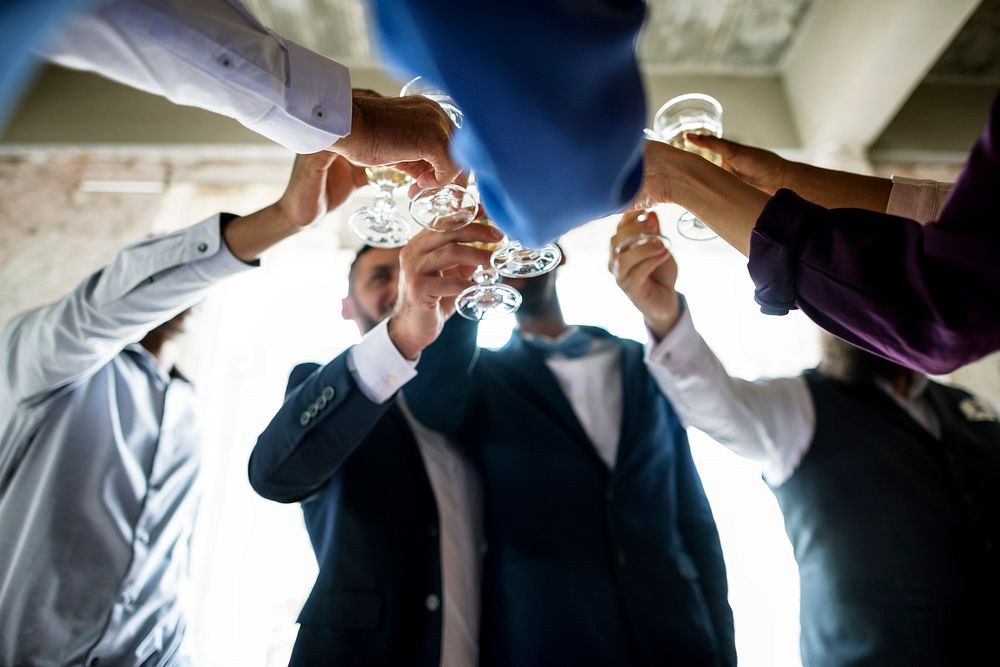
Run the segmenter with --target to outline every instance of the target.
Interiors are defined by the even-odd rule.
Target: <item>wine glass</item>
[[[668,236],[658,232],[644,231],[632,236],[627,237],[614,246],[612,257],[612,267],[613,273],[617,274],[619,259],[622,254],[628,250],[633,248],[652,243],[658,243],[664,246],[667,250],[671,249],[672,242]],[[637,217],[637,222],[645,222],[647,217],[644,212]]]
[[[436,231],[447,231],[457,229],[471,223],[478,211],[478,202],[467,189],[454,183],[439,187],[422,188],[411,201],[409,210],[412,217],[420,226]],[[433,86],[422,77],[416,77],[404,85],[400,92],[400,96],[421,95],[437,103],[457,128],[462,126],[463,116],[461,111],[447,93]]]
[[[500,274],[493,266],[487,267],[479,265],[473,273],[472,278],[475,284],[462,291],[455,299],[456,311],[463,317],[473,320],[484,320],[515,312],[520,306],[522,298],[517,290],[500,282]],[[467,245],[489,251],[494,251],[499,247],[499,243],[474,242]],[[481,217],[477,222],[495,227],[495,222],[486,217]]]
[[[359,238],[369,245],[381,248],[394,248],[404,246],[410,238],[411,229],[409,224],[396,209],[395,194],[397,190],[409,186],[413,180],[405,173],[391,166],[366,167],[365,172],[370,185],[375,186],[378,190],[374,203],[357,210],[350,217],[348,221],[349,229]]]
[[[688,132],[718,137],[722,137],[722,120],[723,110],[721,104],[713,97],[698,93],[690,93],[670,99],[659,109],[654,117],[652,130],[646,130],[647,137],[666,142],[670,145],[699,155],[720,166],[722,162],[721,157],[712,151],[696,146],[687,140],[686,136]],[[677,220],[677,232],[686,239],[701,241],[714,239],[718,236],[706,225],[689,211],[685,211]]]
[[[495,251],[491,257],[491,265],[502,276],[512,278],[526,278],[538,276],[553,270],[558,267],[562,259],[562,253],[557,245],[553,243],[546,244],[540,248],[526,248],[518,241],[505,237],[502,243]]]

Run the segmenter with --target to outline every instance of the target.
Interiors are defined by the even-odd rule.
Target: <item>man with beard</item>
[[[475,224],[450,232],[422,231],[402,249],[361,248],[349,272],[349,292],[342,304],[342,317],[355,321],[364,339],[326,364],[301,364],[291,372],[284,404],[260,436],[249,462],[250,483],[260,495],[280,503],[301,502],[306,525],[319,565],[317,581],[298,618],[300,628],[289,664],[307,666],[323,664],[393,667],[398,665],[468,667],[477,664],[481,535],[479,481],[468,460],[443,436],[415,421],[398,390],[417,376],[417,358],[437,337],[475,266],[489,263],[489,252],[460,244],[498,242],[502,235],[496,228]]]
[[[316,221],[347,198],[361,176],[345,159],[327,153],[298,157],[285,192],[277,202],[245,217],[219,213],[194,226],[125,248],[111,264],[96,272],[63,298],[15,317],[0,335],[0,665],[172,665],[184,663],[183,641],[187,625],[182,593],[189,571],[189,545],[200,494],[197,483],[201,445],[192,386],[174,367],[174,341],[184,332],[189,310],[221,279],[252,269],[261,253]]]
[[[476,324],[454,318],[435,347],[426,350],[423,362],[436,370],[418,377],[403,390],[416,417],[467,446],[478,461],[484,489],[484,530],[488,547],[483,564],[481,665],[734,665],[736,661],[732,613],[728,603],[726,571],[715,523],[692,459],[685,431],[644,365],[642,346],[593,327],[567,325],[561,311],[554,272],[539,277],[509,281],[523,296],[512,341],[500,351],[476,350]]]
[[[868,353],[824,333],[821,365],[796,377],[748,381],[731,377],[693,327],[690,312],[674,288],[678,268],[670,252],[658,244],[634,247],[617,257],[616,276],[620,286],[644,315],[651,338],[648,356],[651,371],[686,423],[700,429],[736,453],[760,462],[764,478],[778,498],[801,575],[801,653],[806,666],[880,665],[885,666],[993,664],[997,659],[993,632],[1000,621],[996,600],[1000,592],[1000,532],[996,516],[1000,506],[1000,426],[990,408],[965,392],[930,381],[925,376]],[[642,219],[636,213],[624,215],[611,247],[634,235],[658,229],[655,213]]]

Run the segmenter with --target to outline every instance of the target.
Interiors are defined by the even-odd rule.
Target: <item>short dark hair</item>
[[[348,277],[349,287],[353,280],[357,265],[362,256],[375,249],[375,246],[364,244],[357,252],[350,265]]]

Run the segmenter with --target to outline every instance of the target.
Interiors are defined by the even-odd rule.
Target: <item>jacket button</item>
[[[309,405],[307,410],[308,414],[309,414],[310,418],[315,417],[319,413],[319,408],[316,403]]]
[[[323,398],[329,401],[335,396],[335,392],[334,388],[330,386],[326,386],[322,391]]]
[[[428,526],[427,530],[429,538],[437,538],[439,534],[438,527],[432,524]]]
[[[613,488],[609,487],[608,487],[606,491],[606,499],[609,501],[613,501],[615,498],[615,493]]]
[[[315,404],[319,410],[323,410],[326,407],[327,401],[323,396],[317,398]]]
[[[302,426],[307,425],[311,419],[311,417],[308,411],[305,411],[301,413],[299,421]]]
[[[425,607],[429,612],[433,612],[437,611],[440,607],[440,599],[436,594],[431,594],[426,597],[425,602]]]
[[[626,556],[624,551],[618,551],[616,557],[618,567],[621,568],[625,567],[626,561]]]

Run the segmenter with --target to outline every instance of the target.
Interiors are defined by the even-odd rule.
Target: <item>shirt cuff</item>
[[[751,234],[748,270],[755,285],[755,300],[765,315],[784,315],[796,307],[796,281],[801,252],[807,241],[811,226],[811,221],[821,215],[826,209],[803,199],[789,189],[780,189],[768,202],[757,221]]]
[[[283,40],[288,54],[288,74],[284,94],[284,105],[275,107],[262,119],[246,124],[251,129],[300,154],[314,153],[328,148],[339,139],[350,133],[352,112],[352,91],[349,69],[340,64],[288,40]]]
[[[888,214],[915,220],[922,224],[936,221],[951,189],[952,184],[923,179],[914,179],[893,175],[892,180],[893,184],[886,210]]]
[[[348,356],[348,368],[364,395],[371,401],[381,404],[390,399],[400,388],[417,375],[417,360],[411,361],[402,356],[390,338],[388,332],[388,318],[366,334],[361,341],[352,348]]]
[[[675,325],[660,341],[656,342],[655,335],[647,328],[648,340],[645,350],[645,360],[647,364],[660,366],[671,371],[676,371],[684,360],[691,360],[697,352],[700,336],[694,326],[692,318],[685,299],[681,295],[681,313]]]
[[[197,259],[192,265],[200,275],[210,281],[216,281],[260,266],[260,260],[244,261],[236,257],[231,251],[225,241],[223,233],[226,226],[231,222],[239,217],[233,214],[225,213],[220,213],[191,228],[191,232],[193,236],[192,244],[196,243],[195,250],[204,255],[203,259]],[[202,236],[206,236],[205,241],[198,241]]]

